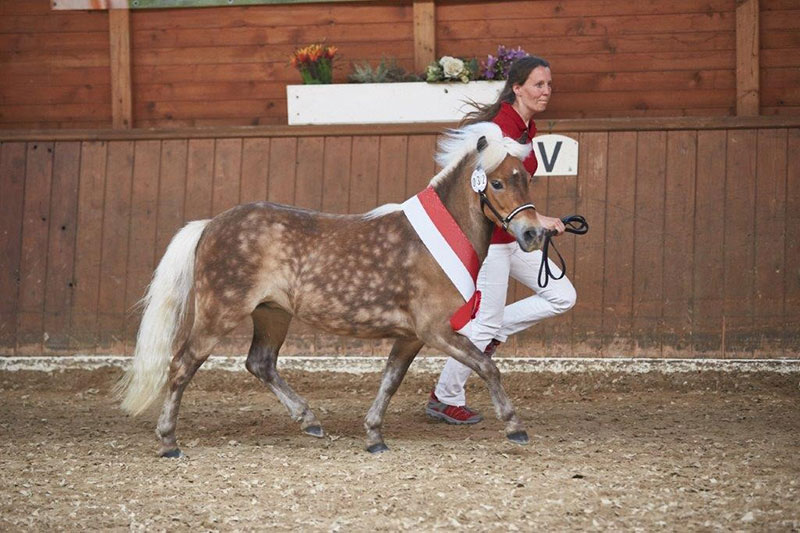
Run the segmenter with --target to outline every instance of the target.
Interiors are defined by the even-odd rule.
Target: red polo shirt
[[[527,132],[527,138],[526,143],[531,143],[536,133],[536,127],[533,118],[526,127],[522,118],[514,108],[508,102],[503,102],[499,111],[492,121],[499,126],[505,136],[513,139],[518,140]],[[492,236],[491,243],[494,244],[515,242],[515,238],[509,233],[497,226]],[[529,173],[533,175],[538,167],[538,163],[532,150],[528,157],[523,162],[524,166]]]

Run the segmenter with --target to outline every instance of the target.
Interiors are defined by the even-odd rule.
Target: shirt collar
[[[528,131],[528,135],[530,141],[533,137],[535,132],[535,124],[533,119],[530,120],[527,126],[520,115],[509,102],[502,102],[500,107],[499,114],[503,115],[507,118],[513,121],[520,131]]]

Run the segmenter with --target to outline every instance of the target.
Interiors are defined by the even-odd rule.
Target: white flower
[[[464,62],[460,59],[449,56],[444,56],[438,61],[442,67],[445,78],[458,78],[464,69]]]

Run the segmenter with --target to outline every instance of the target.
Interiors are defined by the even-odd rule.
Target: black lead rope
[[[554,275],[549,265],[548,256],[551,245],[551,241],[552,235],[548,232],[544,239],[544,243],[542,247],[542,259],[538,274],[538,284],[541,288],[545,288],[548,284],[550,279],[559,280],[565,276],[566,266],[564,259],[553,242],[551,247],[556,253],[561,266],[560,269],[562,273],[558,276]],[[561,219],[565,226],[565,231],[571,233],[579,235],[587,233],[589,229],[588,224],[583,216],[577,215],[571,215]]]

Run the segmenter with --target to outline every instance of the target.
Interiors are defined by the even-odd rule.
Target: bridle
[[[503,229],[507,230],[509,225],[514,217],[524,210],[529,209],[537,210],[533,203],[526,203],[519,206],[514,209],[504,218],[491,203],[484,190],[479,192],[481,207],[482,209],[487,206],[500,223]]]
[[[492,204],[485,192],[488,180],[486,173],[479,164],[473,172],[471,179],[471,184],[474,191],[479,194],[481,209],[482,211],[486,205],[499,222],[504,230],[507,230],[509,225],[514,217],[524,210],[529,209],[536,210],[535,204],[529,202],[521,205],[513,209],[507,216],[503,217],[499,212]]]
[[[553,233],[547,231],[542,248],[542,258],[537,278],[538,285],[542,288],[546,287],[550,279],[559,280],[565,276],[566,268],[565,261],[551,240]],[[507,216],[503,217],[492,204],[485,192],[487,181],[486,173],[478,166],[473,173],[472,180],[473,190],[479,194],[482,211],[486,205],[500,223],[504,231],[506,232],[513,218],[521,212],[527,209],[537,210],[533,203],[525,203],[513,209]],[[571,215],[561,219],[565,226],[565,232],[576,234],[585,234],[589,228],[585,218],[579,215]],[[557,276],[551,270],[548,257],[551,245],[559,258],[561,274]]]

